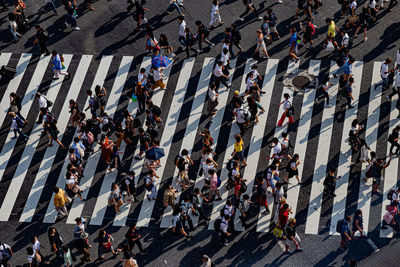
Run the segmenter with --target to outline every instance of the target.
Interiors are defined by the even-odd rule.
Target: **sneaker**
[[[365,42],[366,42],[368,38],[367,37],[362,41]]]
[[[275,2],[281,4],[284,2],[282,0],[278,0],[278,1]]]
[[[230,243],[226,242],[225,241],[224,246],[228,246],[229,244]]]
[[[243,19],[244,18],[238,17],[238,21],[239,20],[243,22],[245,20]]]
[[[264,18],[261,17],[257,17],[259,18],[256,18],[256,20],[260,21]]]
[[[75,31],[79,31],[81,29],[79,27],[75,27],[71,30]]]
[[[212,43],[211,42],[211,47],[213,47],[217,44]]]

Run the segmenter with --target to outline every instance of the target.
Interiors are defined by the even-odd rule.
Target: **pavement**
[[[351,258],[357,259],[362,267],[382,262],[387,266],[397,266],[395,261],[384,261],[377,258],[398,243],[398,233],[391,238],[380,238],[379,226],[382,198],[373,197],[368,238],[354,241],[346,252],[338,250],[339,237],[328,233],[331,228],[332,201],[322,205],[321,217],[317,229],[319,234],[305,234],[307,214],[318,145],[318,138],[308,141],[303,177],[308,179],[299,192],[296,216],[304,252],[291,255],[284,254],[281,242],[276,242],[267,232],[257,232],[257,212],[253,214],[249,229],[235,235],[227,248],[218,245],[216,233],[202,223],[194,232],[192,240],[188,241],[171,235],[170,230],[159,228],[163,212],[160,205],[156,205],[148,227],[139,228],[145,248],[151,252],[147,255],[137,255],[139,266],[179,266],[200,265],[203,253],[209,255],[218,266],[339,266],[343,266]],[[78,100],[80,106],[84,105],[84,89],[90,87],[103,56],[114,56],[104,86],[111,89],[123,56],[134,56],[125,88],[132,86],[132,80],[145,56],[145,32],[133,32],[136,26],[131,13],[127,13],[125,1],[99,1],[94,4],[96,11],[88,11],[84,2],[78,4],[78,25],[82,30],[74,32],[64,29],[64,12],[61,2],[56,2],[60,16],[55,16],[50,12],[42,15],[37,11],[46,3],[36,0],[31,0],[27,3],[27,15],[30,25],[39,24],[50,33],[49,50],[57,49],[60,53],[73,55],[70,72],[76,73],[80,55],[93,55],[92,63],[87,72]],[[30,223],[19,222],[37,170],[44,153],[42,146],[45,140],[41,140],[32,162],[25,168],[30,170],[25,178],[9,220],[0,222],[0,240],[11,245],[15,253],[10,266],[21,266],[26,263],[26,248],[29,244],[29,237],[34,233],[44,245],[43,254],[50,255],[46,232],[50,225],[55,226],[67,244],[71,241],[73,225],[63,221],[52,224],[42,223],[51,194],[51,186],[46,186],[37,210],[37,214]],[[361,36],[355,39],[351,53],[358,61],[363,61],[359,109],[354,116],[364,123],[372,113],[368,108],[370,87],[373,79],[374,65],[389,56],[394,60],[399,47],[400,23],[397,5],[392,12],[380,12],[378,21],[368,31],[368,41],[363,44]],[[284,1],[284,4],[254,0],[259,12],[264,15],[267,8],[272,7],[279,20],[277,28],[282,38],[267,47],[271,59],[279,59],[274,93],[271,102],[279,103],[282,81],[289,62],[288,58],[289,26],[298,26],[299,20],[292,19],[297,6],[295,1]],[[254,20],[254,15],[250,12],[244,22],[237,22],[237,17],[244,9],[241,1],[227,0],[220,3],[221,16],[226,26],[236,21],[242,35],[242,45],[245,51],[237,60],[236,69],[232,83],[239,89],[247,59],[252,55],[255,45],[255,32],[262,23]],[[155,36],[165,32],[173,46],[177,49],[178,26],[176,10],[169,16],[161,15],[169,4],[167,0],[148,0],[146,16],[155,30]],[[3,11],[0,15],[1,26],[0,35],[0,51],[12,53],[10,64],[16,65],[21,53],[38,53],[38,47],[32,47],[34,32],[33,28],[16,44],[10,44],[11,37],[8,31],[7,12]],[[195,30],[194,20],[200,19],[207,25],[210,17],[211,1],[185,0],[183,11],[188,26]],[[196,77],[194,82],[189,82],[187,100],[195,94],[198,74],[202,69],[202,62],[208,57],[214,57],[219,53],[223,36],[223,26],[211,31],[211,41],[219,44],[195,60],[191,77]],[[329,17],[339,19],[339,3],[325,0],[314,20],[317,30],[316,45],[324,40],[327,28],[324,18]],[[307,69],[312,60],[321,60],[320,79],[329,72],[331,58],[326,51],[317,47],[312,50],[300,49],[300,69]],[[117,243],[123,239],[128,226],[118,227],[113,226],[113,217],[107,212],[101,226],[89,225],[87,230],[93,243],[92,256],[97,257],[95,240],[100,229],[104,228],[113,235]],[[345,200],[346,215],[352,215],[357,208],[360,166],[353,168],[346,188],[348,196]],[[377,130],[378,137],[376,148],[378,155],[386,155],[386,141],[390,109],[387,103],[382,102]],[[17,144],[0,184],[0,197],[5,196],[25,147]],[[339,165],[343,123],[336,113],[331,147],[337,146],[336,150],[331,148],[329,155],[329,166]],[[82,214],[90,216],[100,189],[100,178],[96,176],[89,195],[90,199]],[[179,74],[185,56],[182,52],[172,68],[167,87],[174,88],[180,79]],[[323,106],[313,113],[309,136],[319,136]],[[163,120],[167,119],[169,104],[174,100],[174,91],[165,93],[162,100]],[[222,162],[228,141],[221,140],[217,146],[218,162]],[[273,106],[268,115],[267,127],[273,127],[276,121],[278,109]],[[272,136],[269,131],[265,131],[265,138],[259,158],[265,158],[269,151],[266,140]],[[57,104],[67,97],[70,80],[57,97]],[[26,92],[31,79],[22,79],[17,92]],[[31,76],[39,58],[34,56],[27,69]],[[169,155],[175,155],[180,149],[181,139],[171,147]],[[103,262],[101,266],[117,266],[120,257]],[[162,186],[171,181],[174,171],[168,168]],[[136,222],[140,209],[136,208],[126,223]],[[27,120],[35,121],[37,109],[33,108]],[[224,139],[224,131],[230,132],[231,126],[225,124],[219,138]],[[255,167],[259,171],[265,169],[266,163],[261,160]],[[1,80],[0,91],[3,98],[7,84]],[[0,144],[5,145],[6,137],[4,130],[0,136]],[[60,172],[59,167],[52,167],[55,179]],[[387,252],[391,260],[400,258],[395,253]],[[51,266],[61,266],[52,255]],[[119,107],[126,104],[126,98],[116,102]],[[51,80],[51,73],[45,73],[43,80]],[[50,83],[40,84],[40,89],[46,90]],[[258,65],[264,70],[268,63],[264,61]],[[206,204],[206,211],[210,214],[213,207]],[[183,110],[189,113],[191,104],[187,104]],[[62,161],[62,155],[57,152],[56,161]],[[293,100],[301,106],[303,98]],[[341,19],[337,24],[339,29],[345,20]],[[72,138],[73,133],[66,133],[66,139]],[[365,2],[359,2],[358,12]],[[199,158],[200,154],[198,150],[193,158]],[[208,124],[202,119],[201,125]],[[132,161],[127,161],[125,169]]]

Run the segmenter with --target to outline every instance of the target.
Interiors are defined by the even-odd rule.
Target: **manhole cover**
[[[297,89],[304,89],[305,86],[311,82],[310,78],[305,76],[299,75],[295,77],[294,76],[292,83]]]

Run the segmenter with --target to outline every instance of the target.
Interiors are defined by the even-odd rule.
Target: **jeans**
[[[46,54],[50,54],[50,52],[47,47],[45,43],[43,43],[39,42],[39,45],[41,50],[41,54],[46,53]]]
[[[178,40],[181,44],[182,48],[185,48],[186,46],[186,40],[185,36],[179,36]]]
[[[250,7],[246,5],[246,9],[239,17],[241,18],[248,14],[248,13],[251,9]],[[253,9],[253,11],[256,17],[259,17],[258,13],[255,7],[253,6],[255,5],[251,5],[251,6]]]
[[[17,132],[20,136],[21,134],[24,138],[28,138],[28,136],[21,131],[21,130],[17,128],[13,130],[14,132],[14,136],[16,139],[17,136]]]
[[[75,28],[76,26],[77,28],[77,21],[74,15],[73,14],[69,14],[69,12],[66,16],[66,23],[71,24],[71,27]]]
[[[182,15],[182,13],[179,6],[176,2],[174,2],[170,4],[167,9],[168,12],[172,12],[175,8],[179,14]]]
[[[14,39],[17,40],[19,36],[20,38],[22,35],[17,32],[17,31],[12,28],[11,29],[11,33]]]
[[[55,14],[58,14],[55,6],[54,2],[47,2],[46,7],[48,10],[53,10]]]

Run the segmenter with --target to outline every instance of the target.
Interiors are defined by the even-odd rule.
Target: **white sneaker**
[[[65,25],[68,27],[66,28],[70,27],[70,24],[66,22],[65,21]]]
[[[243,21],[244,21],[244,18],[238,17],[238,20]]]
[[[275,2],[281,4],[284,2],[282,0],[278,0],[278,1]]]
[[[212,43],[211,46],[212,47],[213,47],[217,44]]]
[[[75,27],[71,30],[78,31],[81,29],[79,27]]]

